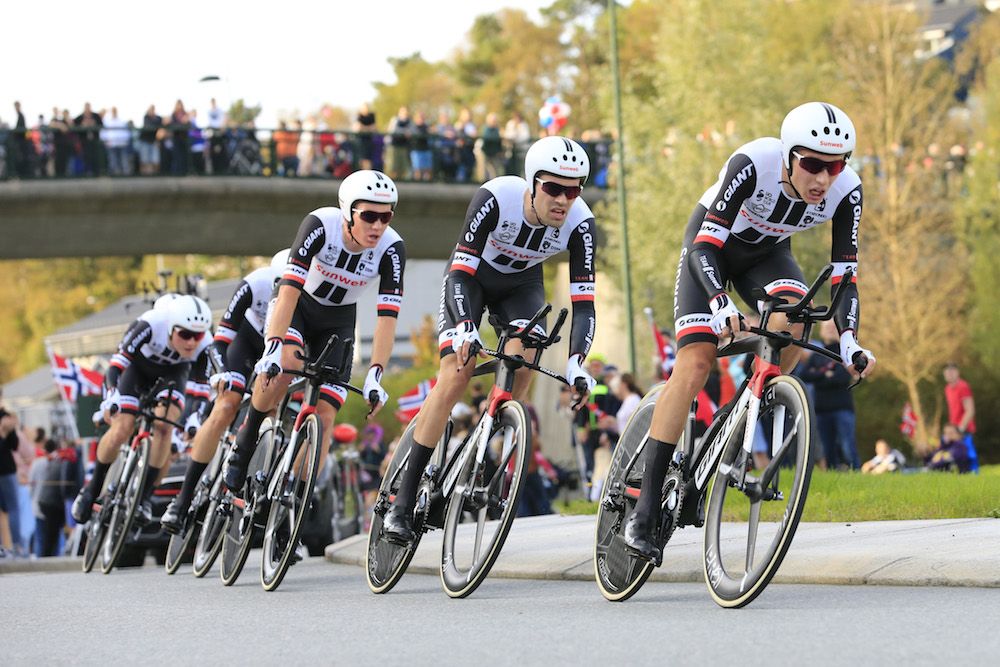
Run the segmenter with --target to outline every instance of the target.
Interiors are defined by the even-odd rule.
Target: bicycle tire
[[[762,487],[781,490],[783,496],[772,501],[757,499],[730,486],[730,476],[720,470],[716,471],[707,506],[703,564],[706,582],[714,601],[722,607],[737,608],[749,604],[762,592],[777,571],[790,545],[805,506],[812,469],[812,438],[808,399],[800,380],[790,376],[779,376],[766,384],[758,421],[769,449],[770,462],[766,470],[773,470],[771,481]],[[750,518],[743,530],[741,521],[736,528],[723,522],[726,494],[733,494],[739,504],[750,501]],[[725,446],[720,461],[732,465],[742,450],[743,425]],[[763,527],[763,543],[769,542],[759,558],[758,540]],[[744,540],[734,539],[741,529],[745,535]],[[782,441],[775,452],[776,439]],[[783,468],[791,465],[790,475]]]
[[[233,498],[230,506],[231,510],[227,519],[222,541],[220,576],[225,586],[231,586],[237,581],[243,569],[251,549],[256,525],[254,498],[256,482],[244,485],[243,494],[244,501]],[[271,454],[274,446],[274,421],[269,417],[265,417],[258,432],[257,444],[248,467],[248,480],[256,479],[257,473],[269,471]]]
[[[278,496],[269,498],[268,518],[265,525],[261,571],[261,584],[266,591],[274,591],[279,587],[293,561],[303,525],[308,514],[319,466],[320,449],[323,444],[323,428],[318,416],[314,413],[307,416],[292,437],[295,449],[287,459],[294,468],[300,455],[306,456],[296,469],[277,470],[282,480],[275,487]],[[279,544],[278,529],[287,518],[289,524],[287,540],[283,546]],[[290,483],[291,489],[286,494],[285,487]],[[292,474],[291,482],[283,479]],[[279,551],[277,559],[272,558]]]
[[[615,447],[601,494],[597,519],[594,557],[595,579],[602,594],[608,601],[621,602],[633,596],[645,583],[655,567],[653,563],[629,554],[624,543],[624,526],[637,501],[638,486],[626,484],[626,467],[639,446],[648,434],[656,401],[663,388],[662,384],[651,389],[643,398],[630,418]],[[638,478],[644,466],[642,461],[637,461],[629,478]]]
[[[519,401],[509,400],[499,408],[490,439],[490,446],[494,445],[499,434],[503,434],[502,446],[496,469],[491,475],[484,464],[477,464],[474,450],[468,451],[468,457],[458,474],[457,483],[447,502],[442,550],[441,580],[446,593],[453,598],[464,598],[473,593],[485,579],[498,558],[516,514],[527,471],[532,443],[530,425],[525,408]],[[476,517],[476,530],[471,542],[472,553],[468,569],[462,570],[467,542],[459,533],[459,526],[465,512],[474,510]],[[482,547],[490,507],[501,510],[495,531],[484,553]],[[506,435],[508,428],[511,432],[509,453],[506,448],[508,441]],[[473,448],[477,445],[470,441],[465,446]],[[479,479],[486,481],[480,490]]]
[[[123,464],[120,458],[116,458],[105,479],[101,492],[102,502],[91,518],[84,526],[84,532],[87,539],[84,549],[82,565],[82,572],[90,573],[100,554],[107,526],[107,520],[110,515],[105,509],[111,501],[107,492],[112,480],[117,480],[121,475],[121,468]]]
[[[132,466],[127,466],[123,471],[121,483],[117,487],[109,521],[102,548],[101,561],[101,572],[108,575],[114,568],[125,546],[134,523],[136,510],[141,501],[143,489],[147,472],[150,449],[150,438],[141,438]]]
[[[200,520],[196,518],[189,526],[185,526],[185,528],[181,534],[171,535],[166,550],[166,556],[164,560],[164,567],[167,574],[171,575],[175,574],[185,560],[186,555],[191,551],[192,543],[197,532],[200,532]]]
[[[395,451],[380,485],[378,500],[373,508],[366,553],[366,580],[371,591],[376,594],[388,593],[399,581],[405,572],[415,553],[422,536],[422,531],[417,531],[414,541],[408,545],[398,545],[384,538],[381,531],[384,510],[388,508],[399,486],[401,472],[400,468],[407,459],[410,449],[413,445],[413,435],[418,417],[414,417],[407,426],[400,438]]]
[[[219,510],[223,494],[223,483],[220,465],[215,474],[214,480],[209,492],[209,501],[201,525],[196,543],[192,565],[192,572],[196,578],[203,578],[210,570],[222,548],[226,519]]]

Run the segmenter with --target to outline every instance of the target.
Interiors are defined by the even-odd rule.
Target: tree
[[[234,101],[231,105],[228,111],[227,116],[231,124],[239,126],[247,125],[254,122],[261,112],[262,108],[260,105],[254,106],[248,106],[243,98]]]
[[[377,93],[373,108],[380,126],[386,127],[390,118],[394,117],[401,106],[411,107],[411,113],[416,108],[420,108],[431,116],[431,121],[436,113],[453,105],[457,94],[457,85],[452,75],[450,66],[444,63],[429,63],[417,52],[410,56],[398,58],[388,58],[395,75],[396,83],[374,82]]]

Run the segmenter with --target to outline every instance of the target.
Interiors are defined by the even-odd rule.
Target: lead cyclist
[[[625,527],[625,547],[638,557],[655,561],[660,555],[655,539],[657,508],[668,465],[681,435],[691,402],[703,387],[715,360],[719,338],[747,328],[744,317],[726,289],[733,285],[746,303],[757,306],[750,290],[761,285],[769,295],[797,299],[806,293],[805,279],[791,252],[790,235],[829,221],[832,227],[831,260],[833,264],[832,288],[837,287],[848,268],[852,271],[851,283],[834,318],[840,337],[840,353],[849,370],[854,370],[852,360],[858,351],[869,359],[861,375],[868,376],[875,364],[874,354],[860,346],[857,339],[860,309],[857,285],[858,239],[863,197],[861,180],[847,162],[856,145],[856,130],[851,120],[842,110],[828,103],[810,102],[789,111],[781,126],[780,138],[763,137],[741,146],[728,160],[717,181],[702,196],[688,222],[677,271],[674,312],[678,352],[673,373],[654,408],[639,500]],[[783,315],[773,315],[770,326],[801,335],[801,325],[789,326]],[[783,352],[782,371],[787,372],[797,363],[798,347]]]

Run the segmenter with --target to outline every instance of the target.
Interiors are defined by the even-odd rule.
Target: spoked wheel
[[[777,571],[790,545],[804,508],[812,469],[810,416],[806,395],[798,379],[787,376],[781,376],[771,381],[765,389],[756,428],[754,449],[766,450],[767,466],[757,469],[752,459],[746,462],[742,449],[743,428],[739,428],[726,446],[710,492],[705,533],[704,572],[712,597],[720,606],[734,608],[748,604],[760,594]],[[744,492],[732,486],[741,473],[741,468],[747,469]]]
[[[654,563],[630,554],[626,549],[624,541],[624,524],[634,508],[639,495],[644,464],[644,456],[640,446],[647,438],[657,397],[663,389],[662,384],[649,391],[630,418],[615,447],[608,473],[605,479],[598,511],[594,559],[596,581],[603,596],[610,601],[624,601],[636,593],[654,570]]]
[[[207,506],[198,534],[193,558],[192,569],[195,576],[199,578],[204,577],[212,567],[222,548],[226,523],[225,513],[219,510],[224,493],[221,466],[216,469],[214,482],[209,492]]]
[[[143,488],[147,471],[150,446],[150,438],[142,438],[131,463],[126,465],[120,481],[112,498],[111,515],[101,551],[101,570],[105,575],[112,571],[130,535],[134,522],[136,510],[141,501]]]
[[[269,417],[264,419],[258,433],[257,445],[248,467],[248,481],[244,486],[241,499],[229,494],[225,498],[227,518],[222,537],[221,564],[220,575],[224,585],[229,586],[235,583],[243,569],[251,548],[256,521],[260,520],[256,515],[259,511],[258,501],[263,504],[266,491],[264,484],[274,443],[275,428],[273,420]]]
[[[86,542],[84,549],[82,568],[84,573],[89,573],[100,555],[110,515],[109,509],[112,501],[112,494],[108,493],[108,488],[111,479],[116,481],[120,478],[123,461],[119,456],[109,470],[101,495],[102,501],[100,506],[93,510],[92,518],[85,524],[84,531]]]
[[[416,536],[414,542],[408,545],[400,545],[389,541],[382,533],[383,516],[395,498],[413,441],[413,435],[416,425],[416,416],[410,422],[400,438],[382,481],[373,511],[369,533],[366,566],[366,574],[369,587],[376,594],[386,593],[393,588],[405,572],[416,550],[422,536],[423,530],[415,530]]]
[[[316,414],[310,414],[305,419],[297,432],[293,434],[291,443],[276,474],[278,479],[272,481],[274,492],[269,498],[269,511],[264,534],[261,582],[265,590],[272,591],[278,587],[295,557],[299,536],[310,506],[318,469],[320,448],[322,444],[322,427]]]
[[[516,401],[508,401],[499,409],[483,463],[476,462],[475,442],[466,443],[465,459],[459,469],[455,486],[448,500],[443,539],[441,577],[443,586],[450,597],[459,598],[469,596],[484,580],[498,557],[516,514],[531,451],[530,428],[523,405]],[[473,519],[464,528],[459,525],[467,515]]]

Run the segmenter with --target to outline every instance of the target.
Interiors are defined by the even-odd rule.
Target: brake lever
[[[379,396],[377,390],[371,390],[368,395],[369,410],[366,416],[366,419],[370,418],[374,412],[379,403]]]
[[[848,391],[852,390],[863,382],[864,378],[862,374],[867,367],[868,363],[868,357],[858,350],[854,356],[858,358],[853,363],[855,369],[858,373],[858,379],[848,387]]]
[[[576,400],[571,405],[571,409],[575,411],[584,403],[585,399],[589,396],[589,392],[586,381],[582,378],[577,378],[572,385],[571,385],[576,392]]]

